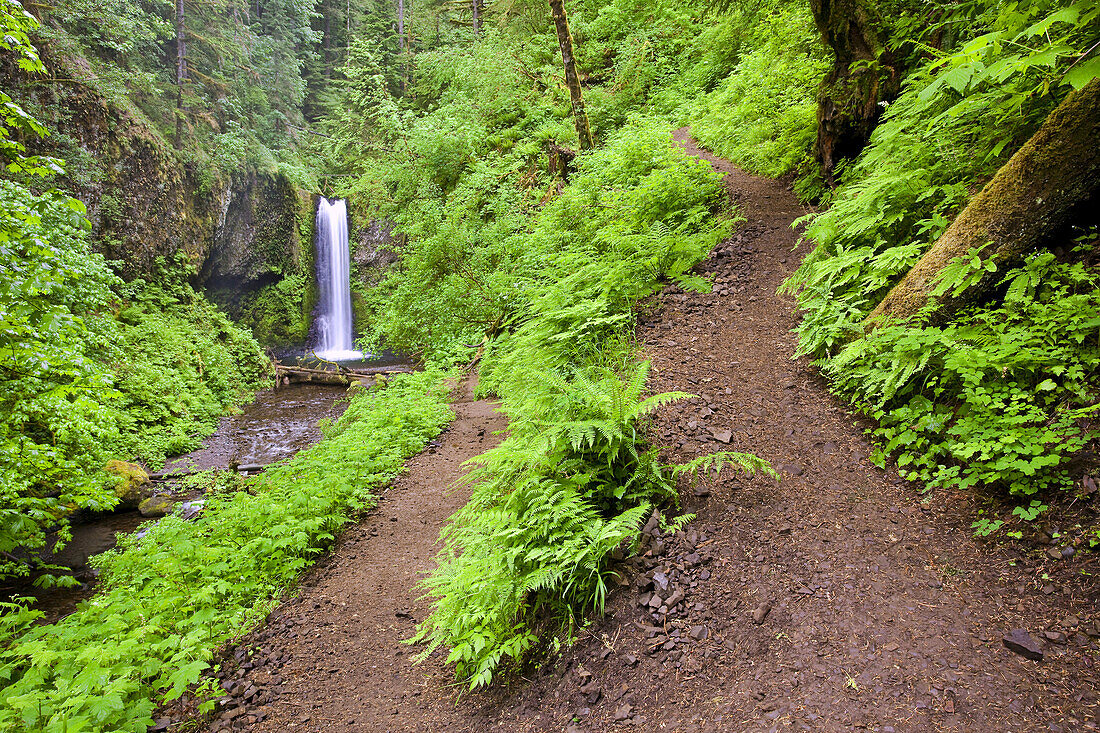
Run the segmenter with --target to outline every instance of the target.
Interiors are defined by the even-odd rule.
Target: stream
[[[202,506],[201,490],[181,488],[179,476],[215,469],[260,468],[287,458],[321,439],[320,419],[337,420],[345,408],[346,387],[309,383],[284,385],[260,391],[239,413],[222,417],[215,433],[196,451],[170,459],[160,472],[152,474],[154,495],[168,496],[185,519],[198,513]],[[376,356],[356,351],[351,303],[347,209],[345,200],[319,199],[316,224],[318,258],[316,276],[320,295],[311,347],[275,354],[278,364],[327,369],[337,361],[342,369],[365,374],[413,368],[407,358],[386,350]],[[80,513],[72,518],[72,540],[58,553],[41,557],[48,562],[69,567],[81,585],[73,588],[33,589],[26,584],[0,588],[0,596],[34,594],[47,623],[73,612],[78,604],[95,593],[97,571],[89,566],[89,558],[116,546],[119,536],[139,530],[143,522],[155,521],[134,510],[99,514]]]
[[[295,384],[277,389],[266,389],[258,393],[253,402],[243,407],[240,413],[223,417],[216,431],[199,449],[171,460],[165,465],[163,472],[225,469],[232,465],[258,464],[265,465],[287,458],[318,441],[322,436],[317,424],[320,419],[337,419],[345,409],[345,387],[311,384]],[[81,582],[80,587],[39,590],[24,587],[0,588],[0,596],[34,594],[38,597],[37,608],[45,613],[44,621],[53,622],[75,610],[76,606],[94,593],[96,572],[88,565],[89,558],[114,547],[119,536],[137,530],[142,523],[153,521],[135,510],[73,517],[73,540],[49,560],[71,567],[75,578]],[[381,369],[387,366],[372,360],[354,368]],[[156,482],[153,489],[158,493],[166,493],[169,483]],[[175,494],[172,498],[196,498]]]

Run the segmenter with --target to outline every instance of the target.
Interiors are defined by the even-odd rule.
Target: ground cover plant
[[[442,372],[428,371],[412,375],[399,375],[383,387],[357,391],[342,418],[325,429],[325,439],[252,480],[228,476],[207,498],[207,508],[192,522],[173,515],[122,541],[119,548],[97,558],[96,565],[103,572],[102,591],[66,618],[52,625],[36,626],[37,612],[8,602],[0,619],[0,684],[0,729],[51,731],[98,730],[144,731],[153,722],[151,714],[160,699],[174,699],[200,680],[217,646],[259,622],[288,585],[325,550],[352,515],[372,506],[376,492],[400,471],[405,458],[417,452],[452,419]]]
[[[12,182],[0,182],[10,245],[0,253],[8,277],[0,298],[5,326],[0,361],[3,458],[3,500],[0,511],[0,575],[25,575],[49,570],[26,553],[45,547],[47,533],[58,532],[57,547],[68,539],[67,520],[74,510],[106,511],[118,504],[118,478],[104,471],[107,461],[139,459],[155,468],[169,456],[192,449],[215,429],[218,417],[243,402],[270,379],[268,360],[250,335],[233,324],[177,275],[174,282],[166,269],[159,285],[118,280],[102,257],[90,251],[79,209],[74,211],[71,200],[54,194],[36,196]],[[38,580],[51,583],[55,576],[47,571]]]

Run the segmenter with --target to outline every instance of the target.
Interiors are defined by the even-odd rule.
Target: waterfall
[[[316,235],[317,277],[319,296],[316,326],[317,342],[314,350],[319,357],[332,361],[352,360],[362,358],[362,353],[354,350],[350,288],[350,276],[347,209],[343,199],[332,201],[322,197],[319,202],[316,220]]]

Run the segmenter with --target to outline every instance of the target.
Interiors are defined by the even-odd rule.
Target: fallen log
[[[356,384],[367,386],[373,383],[374,375],[362,375],[350,373],[331,372],[322,370],[276,369],[277,387],[301,383],[327,384],[347,387]]]
[[[342,386],[351,386],[355,384],[366,386],[372,385],[379,374],[386,375],[397,373],[406,373],[413,370],[407,368],[389,369],[377,369],[369,371],[359,371],[340,368],[333,370],[308,367],[285,365],[276,363],[275,367],[276,373],[276,387],[299,383],[328,384]]]

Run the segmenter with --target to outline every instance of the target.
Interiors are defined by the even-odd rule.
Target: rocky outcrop
[[[136,509],[151,493],[151,483],[148,475],[141,466],[119,460],[109,460],[104,467],[105,472],[116,478],[115,491],[119,501],[115,508],[121,510]]]
[[[371,219],[365,225],[353,230],[352,250],[352,280],[365,285],[374,285],[380,280],[386,269],[397,261],[399,257],[398,252],[403,241],[402,235],[394,234],[394,222],[384,219]]]
[[[152,120],[135,102],[98,88],[93,68],[78,53],[58,51],[45,42],[39,47],[53,79],[29,80],[9,62],[0,61],[0,82],[52,131],[43,140],[24,140],[32,152],[65,159],[67,175],[47,183],[83,201],[97,250],[118,263],[124,278],[158,277],[164,267],[183,260],[196,269],[195,284],[206,290],[211,299],[246,326],[259,326],[259,339],[292,341],[305,331],[300,321],[308,320],[312,257],[311,248],[313,207],[311,194],[298,190],[284,174],[247,170],[244,161],[233,163],[242,167],[231,174],[221,171],[211,159],[199,164],[194,153],[177,151],[161,131],[169,128],[166,120]],[[288,277],[295,278],[294,285],[266,298],[262,294]],[[274,337],[272,324],[291,323]]]
[[[297,191],[286,177],[242,172],[220,191],[216,220],[210,244],[199,275],[200,282],[212,299],[237,318],[242,314],[242,306],[256,291],[280,281],[290,274],[306,271],[312,262],[311,248],[307,246],[310,236],[302,237],[299,224],[312,207],[311,195]]]

